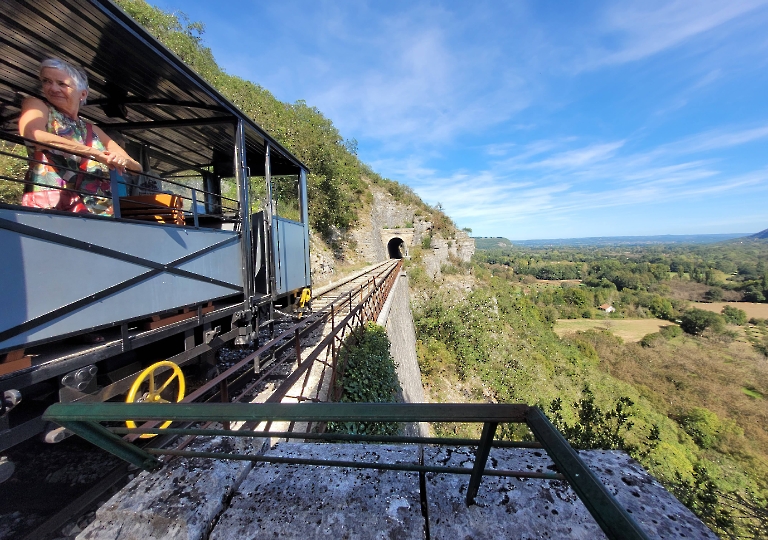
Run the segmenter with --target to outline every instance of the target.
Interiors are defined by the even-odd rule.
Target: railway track
[[[287,401],[325,401],[332,385],[334,361],[339,342],[356,326],[376,316],[400,267],[400,260],[390,260],[369,267],[317,290],[311,304],[312,312],[298,320],[287,317],[264,326],[260,332],[260,347],[240,351],[238,360],[223,364],[219,353],[220,374],[196,388],[184,398],[183,402]],[[30,528],[4,531],[0,528],[0,540],[7,538],[34,540],[74,537],[81,528],[74,526],[107,499],[128,480],[132,470],[122,463],[114,467],[107,466],[107,472],[69,500],[61,500],[60,508],[51,511],[48,518]],[[180,449],[186,447],[193,439],[161,436],[147,440],[138,440],[138,435],[127,435],[127,439],[139,444]],[[301,429],[309,431],[310,425],[280,427],[290,431]],[[36,445],[44,452],[49,445]],[[243,425],[241,429],[252,429],[256,426]],[[106,465],[110,456],[104,455]],[[47,490],[55,497],[55,490]],[[64,534],[75,531],[70,537]]]

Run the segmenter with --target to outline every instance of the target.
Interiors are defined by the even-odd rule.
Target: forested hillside
[[[697,246],[600,247],[504,248],[490,246],[476,253],[473,272],[477,285],[469,296],[449,291],[438,283],[426,284],[415,312],[420,362],[431,400],[521,402],[540,405],[576,447],[588,448],[622,448],[636,458],[723,538],[764,538],[768,533],[768,406],[768,333],[765,304],[733,301],[765,291],[768,244],[758,242]],[[614,333],[622,324],[644,328],[653,320],[656,329],[625,342]],[[702,309],[715,304],[690,302],[728,295],[730,304],[716,311]],[[581,331],[554,332],[565,323],[578,323]],[[443,434],[462,433],[463,427],[439,426]],[[508,430],[509,437],[528,437],[524,429]],[[749,318],[744,309],[757,313]]]

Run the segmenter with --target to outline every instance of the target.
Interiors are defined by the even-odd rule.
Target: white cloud
[[[654,207],[668,203],[690,206],[705,197],[742,195],[753,200],[763,198],[768,190],[768,168],[736,174],[720,170],[715,159],[685,160],[686,154],[744,144],[768,135],[768,127],[706,132],[645,151],[630,153],[625,150],[628,141],[615,141],[565,149],[579,142],[567,138],[535,142],[523,147],[513,146],[491,149],[499,153],[517,150],[518,154],[493,162],[489,168],[475,172],[464,170],[447,176],[415,159],[402,166],[394,162],[380,163],[393,177],[403,179],[431,204],[439,202],[459,224],[471,226],[476,234],[506,234],[513,224],[547,223],[551,226],[572,221],[576,215],[586,215],[608,209]],[[568,232],[559,232],[555,236],[569,236]]]
[[[747,143],[768,137],[768,125],[758,127],[734,130],[726,130],[722,128],[708,131],[667,146],[661,149],[673,153],[692,153],[708,151],[727,148]]]
[[[560,153],[533,164],[538,167],[559,168],[574,168],[583,167],[599,161],[607,159],[614,155],[618,149],[624,145],[624,141],[618,141],[609,143],[593,145],[587,147]]]
[[[603,66],[620,64],[640,60],[679,45],[693,38],[710,31],[766,4],[766,0],[753,0],[725,2],[718,0],[700,0],[696,1],[682,0],[652,2],[648,0],[630,2],[626,1],[612,4],[600,19],[597,31],[598,40],[607,39],[613,42],[613,46],[590,46],[581,65],[581,69],[593,69]]]

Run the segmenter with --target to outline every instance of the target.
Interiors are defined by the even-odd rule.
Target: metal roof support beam
[[[273,198],[271,174],[271,160],[272,146],[269,142],[265,140],[265,169],[264,174],[266,186],[267,202],[265,210],[265,215],[267,238],[267,246],[275,246],[273,226]],[[267,293],[274,297],[277,291],[276,276],[276,260],[277,254],[274,249],[267,249],[266,273],[266,277],[269,289]]]
[[[154,99],[130,98],[128,99],[121,99],[119,102],[120,105],[156,105],[178,107],[188,109],[198,109],[215,111],[220,112],[228,112],[221,105],[212,105],[189,101],[175,101],[167,99]],[[88,106],[96,106],[105,104],[111,101],[107,99],[96,99],[98,100],[88,101]]]
[[[305,277],[306,275],[311,283],[310,245],[309,228],[308,203],[307,171],[301,167],[299,175],[299,198],[301,217],[302,222],[305,227],[305,244],[304,248],[305,254]]]
[[[99,127],[120,132],[125,131],[147,130],[158,129],[168,129],[188,127],[195,127],[211,125],[228,124],[234,124],[239,120],[233,116],[226,116],[224,117],[215,117],[203,119],[192,119],[159,121],[137,122],[102,124]]]

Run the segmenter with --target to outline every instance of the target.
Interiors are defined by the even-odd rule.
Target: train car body
[[[0,202],[0,303],[0,451],[48,429],[38,415],[52,401],[104,401],[127,391],[137,373],[155,361],[169,359],[179,364],[204,361],[212,367],[212,352],[225,343],[249,344],[257,339],[259,327],[273,322],[275,306],[290,306],[310,284],[306,167],[262,129],[109,0],[4,0],[0,5],[0,150],[6,159],[27,160],[17,126],[22,98],[41,95],[38,73],[41,60],[54,56],[82,65],[89,75],[90,95],[80,115],[109,133],[143,166],[145,174],[123,179],[111,176],[114,216],[83,215]],[[2,183],[24,182],[24,178],[0,171]]]

